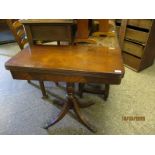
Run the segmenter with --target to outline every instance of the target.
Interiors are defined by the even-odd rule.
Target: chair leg
[[[97,92],[96,90],[96,92],[92,90],[88,90],[84,89],[85,84],[81,83],[79,83],[79,95],[82,99],[83,95],[83,92],[86,92],[98,94],[103,94],[104,96],[104,100],[106,101],[109,95],[110,84],[109,86],[109,84],[105,84],[105,89],[103,93],[103,91],[99,92],[100,91]]]
[[[79,83],[79,95],[82,99],[83,95],[83,91],[84,85],[83,83]]]
[[[110,85],[109,84],[105,84],[105,88],[104,97],[105,102],[106,101],[109,95],[109,91]]]
[[[56,84],[54,85],[59,86],[59,83],[57,82],[54,83]]]
[[[43,81],[39,81],[40,86],[43,97],[42,95],[43,100],[44,99],[48,98],[48,94],[47,96],[46,91],[44,86],[44,82]]]

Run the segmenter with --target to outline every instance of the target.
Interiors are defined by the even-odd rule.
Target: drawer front
[[[128,25],[140,28],[149,29],[151,28],[152,24],[152,20],[150,19],[128,19]],[[116,23],[121,24],[121,20],[116,20]]]
[[[148,36],[149,33],[145,32],[132,29],[128,28],[127,27],[126,34],[125,38],[127,39],[130,39],[137,42],[144,43],[145,44],[147,42]]]
[[[146,44],[149,34],[149,33],[137,30],[131,29],[132,28],[127,28],[126,30],[125,39],[129,39],[136,42],[144,44]],[[119,34],[120,27],[121,26],[117,26],[117,31]]]
[[[57,41],[61,40],[59,41],[71,41],[71,30],[69,26],[58,25],[58,26],[51,25],[47,26],[38,25],[34,25],[30,27],[32,35],[33,40],[44,40]]]
[[[123,51],[124,51],[131,54],[141,58],[143,54],[144,48],[144,46],[139,45],[128,41],[124,41],[123,47]]]
[[[138,71],[140,66],[141,60],[142,59],[133,56],[124,52],[123,53],[123,59],[125,64],[130,67],[137,71]]]
[[[150,29],[152,25],[152,20],[148,19],[129,19],[128,21],[128,25],[134,26],[137,27],[146,29]]]

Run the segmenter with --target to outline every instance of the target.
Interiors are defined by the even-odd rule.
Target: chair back
[[[19,20],[15,19],[9,19],[8,18],[7,23],[15,38],[15,39],[18,44],[20,48],[21,49],[25,48],[28,44],[28,42],[25,31],[24,27],[20,22]]]

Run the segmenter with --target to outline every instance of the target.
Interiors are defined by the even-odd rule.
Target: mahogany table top
[[[105,47],[99,46],[101,47],[91,46],[84,46],[80,45],[74,46],[44,46],[34,45],[34,46],[24,49],[15,56],[8,61],[7,61],[5,65],[7,69],[12,70],[29,71],[42,72],[42,71],[50,73],[59,72],[66,74],[72,74],[89,75],[98,77],[104,75],[108,75],[119,78],[123,77],[124,73],[124,68],[121,53],[119,49],[118,48],[112,49],[107,48],[109,47]]]

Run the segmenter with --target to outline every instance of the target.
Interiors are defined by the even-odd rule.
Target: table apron
[[[71,82],[88,83],[96,83],[119,84],[121,83],[121,78],[119,77],[115,78],[117,77],[106,77],[106,74],[105,76],[97,77],[88,76],[78,75],[60,75],[48,73],[40,73],[32,72],[16,71],[11,71],[12,76],[14,79],[27,80],[39,80],[46,81],[63,82]]]

